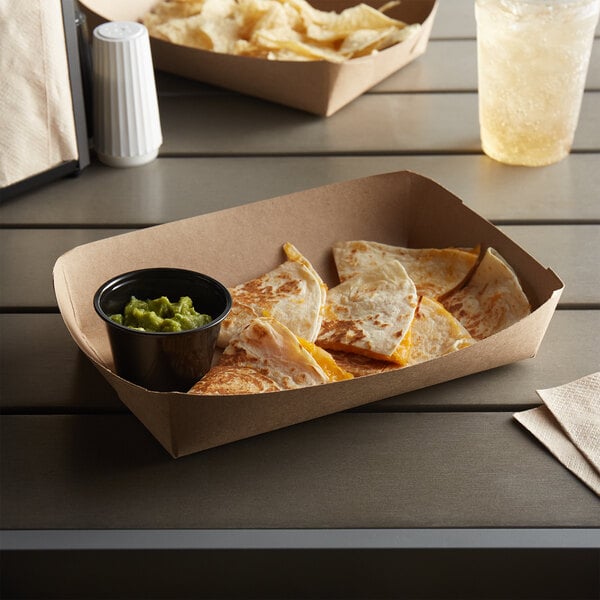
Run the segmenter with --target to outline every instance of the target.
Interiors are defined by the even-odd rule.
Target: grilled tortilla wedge
[[[412,365],[439,357],[472,345],[476,342],[464,326],[436,300],[423,296],[419,300],[411,328],[411,350],[408,365]]]
[[[474,344],[475,340],[456,318],[445,309],[438,301],[422,296],[419,300],[410,329],[410,349],[405,367],[439,357]],[[355,353],[331,351],[332,356],[340,367],[357,377],[365,375],[375,374],[402,368],[400,365],[363,356]]]
[[[417,304],[417,295],[415,286],[402,265],[395,259],[375,266],[369,270],[358,273],[328,291],[322,326],[316,343],[325,349],[356,353],[380,360],[388,361],[402,365],[406,363],[410,348],[410,335],[409,331]]]
[[[218,363],[198,382],[189,391],[196,394],[215,395],[247,394],[286,390],[343,380],[352,378],[351,374],[340,368],[328,352],[297,336],[287,327],[275,319],[266,317],[260,317],[255,319],[234,338],[223,352]]]
[[[344,281],[358,273],[370,270],[381,264],[390,260],[398,260],[404,267],[415,284],[418,295],[436,299],[461,284],[477,263],[479,255],[479,248],[466,249],[456,248],[408,248],[369,241],[345,241],[334,244],[333,255],[340,280]]]
[[[269,316],[281,322],[302,338],[314,342],[319,332],[322,319],[322,310],[326,299],[327,287],[310,262],[290,242],[283,245],[287,260],[271,271],[253,279],[229,289],[232,296],[232,308],[228,316],[222,323],[217,344],[220,348],[224,348],[235,337],[252,321],[258,317]]]
[[[440,299],[445,308],[456,317],[476,340],[481,340],[511,325],[530,314],[531,306],[519,282],[517,275],[497,251],[489,247],[470,278],[465,285],[457,288]]]

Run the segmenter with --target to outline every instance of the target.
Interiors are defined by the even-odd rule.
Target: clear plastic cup
[[[503,163],[530,166],[542,166],[557,162],[569,154],[578,122],[593,40],[600,10],[600,0],[475,0],[475,11],[477,27],[478,76],[480,134],[483,150],[490,157]]]

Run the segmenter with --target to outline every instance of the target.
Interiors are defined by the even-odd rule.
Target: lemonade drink
[[[558,161],[569,154],[578,120],[594,34],[600,9],[600,0],[476,0],[475,9],[477,24],[479,115],[482,148],[487,155],[503,163],[532,166],[547,165]]]

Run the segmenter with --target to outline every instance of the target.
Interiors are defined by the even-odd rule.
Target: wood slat
[[[598,498],[535,441],[508,413],[431,413],[361,414],[341,413],[176,460],[171,459],[136,419],[129,415],[87,416],[1,416],[3,487],[2,527],[7,529],[252,528],[543,527],[592,527],[598,524]]]
[[[410,170],[431,178],[454,193],[478,213],[492,221],[531,222],[545,221],[572,222],[600,221],[598,156],[594,154],[572,154],[564,160],[542,169],[508,167],[483,156],[371,156],[196,158],[160,159],[137,169],[112,169],[96,162],[77,178],[67,178],[0,204],[0,224],[25,227],[38,226],[144,226],[180,219],[344,180],[399,170]]]
[[[52,269],[59,256],[76,246],[118,234],[124,231],[101,229],[86,230],[74,229],[51,229],[37,230],[15,229],[3,231],[0,240],[1,255],[0,260],[0,271],[3,275],[3,285],[0,291],[0,308],[7,309],[16,308],[34,310],[53,308],[57,307],[53,289]]]
[[[260,100],[241,96],[168,96],[159,99],[164,137],[161,156],[180,155],[204,155],[211,156],[289,154],[442,153],[477,153],[481,151],[478,120],[477,94],[370,94],[362,96],[327,120]],[[579,123],[574,142],[574,151],[600,150],[600,121],[595,116],[600,113],[600,93],[590,92],[584,95]]]
[[[542,264],[554,270],[564,282],[566,288],[559,303],[563,306],[575,304],[594,305],[597,309],[600,302],[600,288],[598,281],[600,258],[600,227],[588,225],[572,226],[504,226],[500,228],[513,240],[538,260]]]
[[[439,0],[437,13],[435,19],[432,30],[431,39],[448,39],[475,38],[476,32],[476,25],[474,11],[474,2],[467,0]]]
[[[84,230],[80,229],[8,229],[3,231],[0,240],[0,270],[3,274],[3,285],[0,291],[0,308],[5,310],[51,308],[57,307],[52,284],[52,268],[57,258],[66,251],[80,244],[123,233],[117,230],[103,229]],[[544,225],[540,226],[502,226],[505,233],[517,241],[542,264],[553,269],[565,282],[566,288],[561,299],[561,305],[600,306],[600,289],[597,284],[598,265],[600,261],[600,227],[589,225]]]
[[[80,352],[65,326],[59,314],[2,314],[0,318],[0,338],[2,342],[0,349],[0,406],[5,410],[25,412],[46,411],[107,411],[130,412],[119,400],[114,391],[84,354]]]
[[[8,413],[99,412],[129,412],[110,386],[75,345],[58,314],[2,314],[0,318],[0,338],[3,342],[0,348],[0,408]],[[597,346],[600,333],[600,311],[558,311],[553,317],[538,354],[535,358],[360,407],[359,411],[466,410],[490,409],[516,410],[541,403],[534,390],[558,386],[598,370]]]

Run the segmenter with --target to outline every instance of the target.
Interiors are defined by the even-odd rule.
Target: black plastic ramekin
[[[93,301],[96,311],[106,324],[117,375],[149,390],[162,391],[186,391],[210,369],[221,324],[231,309],[232,299],[226,287],[215,279],[201,273],[177,268],[162,267],[137,270],[119,275],[104,283],[95,293]],[[144,300],[165,296],[173,303],[183,296],[190,296],[197,312],[211,315],[211,323],[195,329],[178,332],[153,332],[137,331],[113,321],[109,316],[122,312],[132,296]]]

